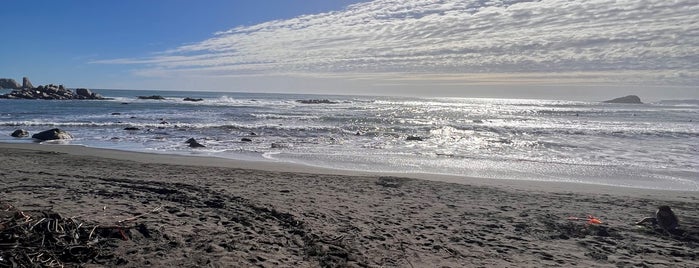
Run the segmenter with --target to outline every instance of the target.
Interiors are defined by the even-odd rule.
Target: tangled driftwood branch
[[[69,218],[63,217],[59,214],[51,211],[36,212],[31,214],[20,210],[9,204],[0,204],[0,268],[11,267],[63,267],[67,264],[80,264],[89,263],[106,264],[119,262],[111,250],[118,245],[113,241],[128,240],[128,236],[125,231],[134,228],[143,228],[143,225],[136,225],[132,222],[146,215],[158,212],[161,208],[159,207],[147,213],[142,214],[119,221],[115,224],[102,224],[82,222],[75,217]]]

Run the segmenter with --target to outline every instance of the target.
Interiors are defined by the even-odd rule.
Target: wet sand
[[[286,164],[249,162],[210,158],[145,154],[67,146],[28,144],[0,144],[0,203],[10,204],[27,213],[49,210],[87,222],[109,225],[137,216],[132,222],[147,226],[147,233],[129,229],[128,240],[119,240],[114,249],[115,260],[105,265],[133,267],[153,266],[265,267],[531,267],[553,266],[620,267],[699,267],[699,193],[646,190],[574,184],[493,180],[412,174],[395,176],[321,169]],[[680,219],[680,231],[673,234],[649,227],[633,225],[641,218],[652,216],[658,205],[670,205]],[[592,214],[604,224],[592,224],[568,217],[584,218]]]

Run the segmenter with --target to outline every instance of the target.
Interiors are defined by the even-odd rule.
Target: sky
[[[370,1],[348,0],[201,0],[128,0],[74,1],[5,0],[0,11],[0,31],[5,36],[0,45],[0,77],[15,78],[30,77],[35,85],[52,83],[75,87],[122,89],[201,90],[216,91],[428,96],[538,98],[584,100],[601,100],[634,93],[645,99],[699,99],[699,2],[695,0],[474,0],[452,1],[424,0],[380,0]]]

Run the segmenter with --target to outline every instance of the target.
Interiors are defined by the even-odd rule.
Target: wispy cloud
[[[448,1],[422,0],[378,0],[352,5],[341,11],[311,15],[248,26],[243,26],[217,33],[210,39],[169,50],[148,58],[102,60],[97,63],[124,64],[143,64],[142,74],[151,75],[170,75],[188,73],[203,75],[280,74],[286,73],[354,75],[372,73],[397,74],[445,74],[449,76],[463,74],[494,74],[501,79],[523,77],[517,73],[567,73],[551,78],[558,79],[572,75],[581,80],[588,73],[597,79],[611,73],[607,80],[631,80],[693,85],[699,84],[699,4],[694,0],[588,0],[584,1],[550,0],[533,1],[517,0],[482,0]]]

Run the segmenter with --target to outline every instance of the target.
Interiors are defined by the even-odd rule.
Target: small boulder
[[[413,135],[406,137],[406,141],[422,141],[425,140],[421,137],[417,136],[411,136]]]
[[[203,101],[203,99],[201,98],[193,98],[187,97],[183,99],[183,101],[198,102]]]
[[[290,144],[282,143],[272,143],[271,146],[271,148],[276,149],[286,149],[294,147]]]
[[[29,132],[23,129],[17,129],[10,135],[13,137],[22,138],[20,137],[25,137],[29,135]]]
[[[57,128],[49,130],[48,130],[32,135],[32,138],[35,139],[44,141],[49,140],[51,140],[72,139],[74,137],[69,133],[67,132]]]
[[[189,138],[185,143],[188,143],[190,148],[201,148],[205,147],[205,146],[201,144],[193,138]]]

